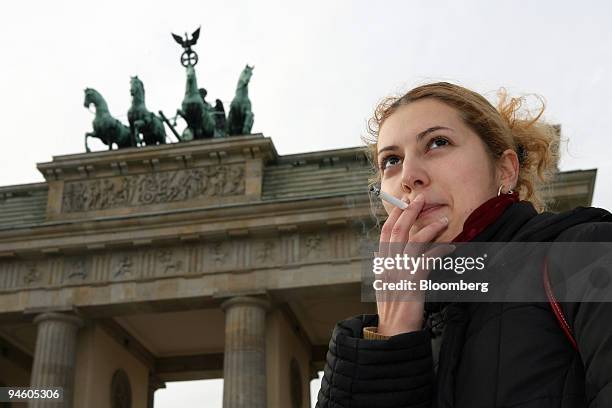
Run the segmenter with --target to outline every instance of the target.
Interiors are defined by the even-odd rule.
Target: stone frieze
[[[134,175],[120,176],[102,179],[65,182],[62,198],[62,213],[71,213],[104,210],[122,207],[143,206],[154,204],[196,200],[201,198],[240,195],[245,194],[245,167],[243,163],[233,165],[221,165]]]

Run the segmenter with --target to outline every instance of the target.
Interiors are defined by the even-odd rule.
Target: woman
[[[549,303],[469,303],[465,302],[429,303],[421,297],[412,301],[377,301],[378,314],[358,316],[339,322],[333,332],[317,404],[318,408],[361,407],[441,407],[473,408],[507,407],[520,408],[543,407],[612,407],[612,303],[564,303],[555,317]],[[502,95],[497,109],[479,94],[450,83],[434,83],[415,88],[402,97],[385,100],[377,109],[371,127],[374,138],[370,145],[382,190],[409,203],[405,211],[384,202],[388,217],[381,229],[380,249],[387,243],[502,242],[612,242],[612,215],[603,209],[580,208],[561,214],[541,213],[543,207],[538,188],[554,170],[558,147],[554,129],[540,120],[543,109],[535,117],[521,116],[521,100]],[[568,322],[566,332],[559,327],[562,318]]]

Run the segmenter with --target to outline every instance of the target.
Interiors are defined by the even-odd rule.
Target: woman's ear
[[[497,178],[499,181],[498,185],[503,185],[503,191],[505,192],[512,188],[515,189],[518,180],[519,172],[519,162],[518,157],[515,151],[511,149],[506,149],[501,155],[497,163],[498,176]]]

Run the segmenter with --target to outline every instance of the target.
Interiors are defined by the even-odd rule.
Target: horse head
[[[252,72],[254,68],[254,66],[250,66],[246,63],[245,67],[241,73],[239,79],[238,83],[238,87],[243,87],[247,86],[252,76]]]
[[[130,93],[132,97],[139,97],[140,99],[144,99],[144,92],[145,94],[143,82],[137,77],[139,76],[134,76],[130,78]]]
[[[85,94],[84,102],[84,106],[89,109],[90,105],[93,104],[97,108],[104,100],[100,93],[94,89],[92,88],[85,88],[84,92]]]

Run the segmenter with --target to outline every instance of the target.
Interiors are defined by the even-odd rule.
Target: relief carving
[[[70,259],[65,262],[64,281],[77,280],[85,280],[88,274],[88,270],[87,266],[86,259],[81,257],[81,258]]]
[[[305,247],[306,245],[306,256],[310,255],[314,252],[320,252],[321,248],[321,243],[322,239],[320,235],[316,234],[317,235],[312,235],[307,237]]]
[[[125,256],[120,257],[117,263],[113,269],[113,277],[118,278],[123,277],[132,273],[132,260],[130,256],[125,255]]]
[[[300,250],[299,259],[304,260],[313,261],[325,259],[332,255],[330,238],[326,235],[316,232],[318,233],[313,233],[300,237]]]
[[[225,249],[222,242],[214,242],[211,247],[210,254],[215,266],[221,266],[225,264],[229,254]]]
[[[260,244],[260,248],[256,252],[256,256],[255,254],[256,260],[260,263],[267,263],[274,260],[277,257],[275,252],[276,248],[275,241],[267,240]]]
[[[185,201],[202,198],[245,194],[245,180],[244,165],[218,165],[200,168],[118,177],[101,180],[67,182],[64,189],[62,200],[62,211],[65,213],[112,209],[113,208]]]
[[[41,279],[41,274],[37,267],[36,263],[31,262],[33,263],[28,263],[25,265],[26,273],[24,277],[24,282],[26,285],[30,285],[39,282]]]
[[[157,254],[159,264],[161,268],[162,274],[166,274],[174,272],[175,273],[182,271],[182,261],[175,259],[173,251],[170,249],[165,249],[161,251]]]

